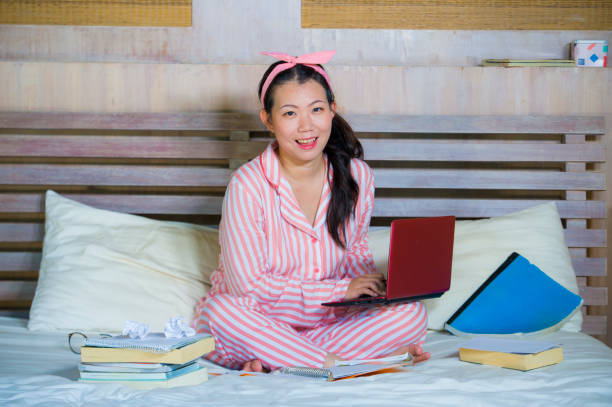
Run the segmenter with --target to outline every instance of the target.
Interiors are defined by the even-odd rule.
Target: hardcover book
[[[183,364],[200,357],[214,350],[214,340],[211,335],[203,334],[185,338],[166,338],[161,334],[150,334],[144,339],[133,339],[123,336],[117,336],[109,338],[100,338],[86,341],[85,345],[81,347],[81,362],[139,362],[173,364]]]
[[[80,377],[83,379],[117,380],[164,380],[169,379],[183,375],[199,369],[199,365],[195,360],[176,369],[164,372],[158,371],[134,371],[128,372],[115,370],[115,371],[108,370],[106,371],[90,371],[84,370],[80,371]]]
[[[459,358],[463,361],[502,367],[524,371],[530,370],[559,363],[563,360],[563,352],[561,347],[557,344],[539,341],[512,340],[489,338],[476,338],[461,345],[459,352]]]
[[[198,366],[196,370],[193,370],[187,373],[169,378],[151,379],[136,378],[132,379],[128,378],[114,379],[86,378],[80,378],[79,381],[86,383],[117,383],[126,385],[133,388],[147,390],[147,389],[162,388],[169,388],[201,384],[208,379],[207,369],[204,367]]]

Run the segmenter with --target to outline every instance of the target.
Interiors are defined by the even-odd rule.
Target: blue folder
[[[571,315],[582,303],[582,298],[559,284],[518,253],[512,253],[498,268],[454,314],[446,323],[447,330],[456,334],[501,334],[532,333],[545,330],[555,326]]]

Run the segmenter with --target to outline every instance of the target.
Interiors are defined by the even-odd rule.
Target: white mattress
[[[245,377],[229,374],[211,378],[203,385],[179,388],[140,391],[115,384],[85,384],[76,382],[78,357],[69,351],[65,333],[34,333],[27,331],[25,319],[0,317],[0,405],[24,406],[106,406],[111,405],[134,406],[172,405],[177,407],[213,405],[218,406],[272,405],[285,406],[401,406],[482,405],[509,406],[560,405],[577,406],[612,405],[612,349],[591,337],[580,333],[558,332],[539,338],[563,344],[564,360],[561,364],[525,372],[467,363],[458,360],[458,345],[463,339],[432,331],[429,335],[424,348],[432,354],[431,360],[413,367],[404,373],[387,374],[335,382],[274,375]]]

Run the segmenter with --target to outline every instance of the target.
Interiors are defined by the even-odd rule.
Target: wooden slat
[[[361,142],[364,147],[366,160],[434,161],[479,162],[559,162],[573,161],[600,162],[605,161],[605,152],[600,143],[591,143],[578,146],[572,146],[564,144],[537,143],[472,143],[468,144],[454,143],[408,143],[402,140],[374,139],[362,139]]]
[[[428,133],[523,134],[531,133],[538,134],[604,134],[604,118],[600,116],[529,116],[525,115],[507,116],[477,116],[381,115],[345,115],[346,118],[356,132]],[[265,129],[257,114],[253,113],[74,113],[52,112],[0,112],[0,128],[29,129],[102,129],[125,130],[256,130],[261,131]]]
[[[265,126],[261,123],[258,114],[229,113],[83,113],[46,112],[0,112],[0,128],[45,129],[88,129],[111,130],[202,130],[221,131],[244,130],[265,130]]]
[[[264,150],[268,143],[264,141],[234,141],[212,140],[206,137],[123,136],[86,136],[18,135],[0,135],[0,156],[7,157],[82,157],[141,158],[219,159],[226,159],[230,157],[244,160],[254,157]]]
[[[231,131],[230,134],[230,140],[235,141],[248,142],[250,139],[250,133],[247,131]],[[250,157],[245,157],[237,158],[232,156],[229,161],[229,168],[234,169],[238,168],[246,162]],[[263,145],[260,151],[262,151],[265,147]]]
[[[5,301],[10,300],[30,300],[33,298],[37,282],[33,281],[0,281],[0,299]]]
[[[592,335],[607,335],[607,330],[606,326],[607,324],[607,316],[597,316],[587,315],[583,317],[582,332]]]
[[[0,223],[0,242],[28,242],[41,240],[44,232],[44,225],[36,223]]]
[[[590,229],[579,229],[569,228],[565,230],[566,244],[570,247],[582,247],[586,248],[591,247],[606,247],[606,230]]]
[[[403,169],[387,169],[373,168],[377,188],[423,188],[464,189],[484,189],[556,190],[605,190],[605,174],[593,173],[573,173],[546,171],[511,171],[489,170],[425,170]]]
[[[61,195],[97,208],[129,213],[147,214],[208,215],[217,215],[221,213],[223,196],[174,195],[108,195],[86,194],[68,194]],[[0,194],[0,212],[44,212],[44,194]]]
[[[600,306],[604,306],[608,304],[607,295],[607,287],[579,287],[580,295],[584,301],[584,305]]]
[[[159,166],[87,165],[52,164],[0,164],[0,184],[13,185],[104,185],[157,186],[226,186],[232,172],[228,169],[188,166],[181,167]],[[571,173],[547,171],[456,170],[375,169],[376,187],[383,188],[471,189],[544,190],[605,190],[605,176],[599,173]]]
[[[345,115],[348,121],[355,131],[361,132],[424,133],[483,134],[569,134],[573,133],[586,134],[604,134],[604,117],[566,116],[439,116],[377,115]]]
[[[0,164],[0,184],[17,185],[117,185],[128,186],[211,186],[215,187],[226,186],[232,173],[229,169],[191,166],[154,166],[98,165],[45,164]]]
[[[118,136],[98,136],[0,135],[1,156],[8,157],[101,157],[124,158],[160,158],[225,159],[229,157],[244,160],[254,157],[264,150],[270,141],[234,141],[212,140],[206,137]],[[544,143],[472,143],[468,144],[450,143],[418,143],[401,140],[377,139],[362,139],[366,160],[437,161],[483,162],[563,162],[570,161],[601,162],[605,161],[605,152],[599,143],[590,143],[578,146]]]
[[[573,257],[572,258],[572,264],[574,269],[577,276],[606,276],[607,271],[606,268],[606,258]]]
[[[40,266],[41,256],[41,252],[0,252],[0,267],[2,270],[19,271],[31,271],[38,270]]]
[[[448,199],[394,198],[380,197],[375,200],[373,217],[405,217],[438,216],[452,214],[460,218],[475,218],[499,216],[547,202],[543,200],[501,200],[479,199]],[[114,195],[65,193],[64,196],[95,207],[123,212],[149,214],[204,214],[211,215],[220,214],[222,200],[222,196],[172,195]],[[0,193],[0,212],[44,212],[44,194],[18,194]],[[561,218],[605,218],[605,203],[600,201],[572,202],[564,201],[555,201],[558,208]]]
[[[414,217],[454,215],[459,218],[482,218],[503,215],[547,202],[543,200],[483,199],[446,199],[398,198],[380,197],[375,199],[373,216],[382,217]],[[605,218],[605,202],[600,201],[571,202],[563,200],[555,201],[561,218]],[[2,205],[3,197],[0,193],[0,211],[2,211]]]

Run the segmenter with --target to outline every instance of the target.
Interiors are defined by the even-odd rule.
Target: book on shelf
[[[157,388],[169,388],[200,384],[207,381],[208,377],[206,368],[195,363],[195,368],[183,374],[177,375],[167,378],[161,378],[155,379],[138,377],[139,373],[129,373],[137,376],[131,378],[129,377],[113,379],[95,378],[85,378],[81,377],[78,381],[85,383],[117,383],[126,385],[133,388],[147,390]],[[150,373],[142,373],[146,374]]]
[[[306,377],[326,379],[328,381],[333,381],[375,374],[402,372],[401,367],[412,364],[412,356],[408,353],[390,357],[374,359],[341,361],[336,361],[335,367],[325,368],[321,368],[301,367],[297,366],[280,368],[277,372],[281,374],[302,376]]]
[[[574,60],[556,59],[534,59],[536,60],[528,59],[484,59],[482,62],[482,66],[490,66],[513,67],[529,66],[542,67],[548,66],[555,67],[576,67],[576,63]]]
[[[495,366],[525,371],[534,369],[559,363],[563,360],[563,352],[561,346],[555,343],[542,341],[524,340],[505,339],[499,338],[486,337],[482,338],[475,338],[461,345],[459,351],[459,357],[462,361]]]
[[[138,362],[172,364],[183,364],[198,358],[214,350],[214,340],[211,335],[203,334],[180,338],[166,338],[163,333],[153,333],[142,339],[134,339],[124,336],[117,336],[106,338],[87,339],[85,343],[81,348],[81,361],[90,363],[109,362]]]

